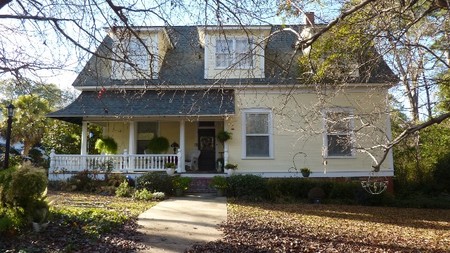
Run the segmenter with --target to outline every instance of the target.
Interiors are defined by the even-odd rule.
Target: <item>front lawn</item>
[[[12,234],[0,237],[0,252],[114,252],[134,252],[145,247],[143,244],[139,243],[137,239],[139,235],[136,230],[136,219],[139,214],[156,204],[156,202],[138,201],[128,198],[123,198],[93,194],[69,192],[48,192],[48,198],[51,204],[51,222],[45,231],[38,233],[32,231],[31,228],[26,229],[19,234]]]
[[[225,235],[222,240],[192,247],[188,252],[450,252],[450,210],[413,209],[384,207],[374,207],[339,205],[305,204],[274,204],[268,203],[260,204],[236,203],[228,205],[228,221],[220,227]]]

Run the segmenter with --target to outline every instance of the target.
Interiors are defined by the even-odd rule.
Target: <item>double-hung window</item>
[[[125,60],[126,58],[129,62],[125,64],[125,70],[132,71],[136,69],[140,70],[141,71],[148,71],[150,66],[149,61],[149,55],[147,51],[146,47],[142,42],[137,39],[132,39],[128,41],[127,41],[124,46],[126,46],[125,53],[126,51]]]
[[[252,40],[247,38],[240,38],[230,39],[216,39],[216,50],[215,55],[216,59],[215,64],[216,68],[223,69],[228,68],[245,69],[249,69],[253,67]]]
[[[270,110],[255,109],[243,110],[243,158],[273,158],[272,137],[272,114]]]
[[[324,145],[325,155],[328,157],[354,157],[353,140],[353,127],[354,129],[353,110],[346,108],[335,108],[335,109],[324,110]]]

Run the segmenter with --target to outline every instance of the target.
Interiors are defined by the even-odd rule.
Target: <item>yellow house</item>
[[[311,177],[365,177],[372,171],[373,158],[382,154],[375,148],[390,138],[390,122],[387,97],[392,73],[385,63],[367,75],[352,71],[351,81],[337,88],[318,90],[319,85],[303,84],[298,77],[302,74],[296,60],[303,52],[295,45],[300,34],[307,32],[308,26],[206,26],[134,27],[132,32],[121,27],[112,29],[72,85],[82,92],[74,102],[62,110],[49,114],[50,117],[82,125],[82,142],[80,155],[52,154],[50,173],[93,169],[108,160],[113,170],[129,173],[164,170],[164,163],[175,162],[178,172],[188,176],[210,176],[224,173],[224,164],[237,164],[237,173],[245,174],[250,173],[268,177],[297,177],[301,168],[308,167],[312,172]],[[91,124],[103,127],[103,135],[113,138],[117,142],[119,154],[95,155],[87,153],[88,127]],[[162,154],[156,154],[149,150],[149,142],[155,137],[165,137],[172,146]],[[389,154],[378,175],[393,177],[393,154]],[[226,132],[232,137],[224,142],[219,141],[218,134]]]

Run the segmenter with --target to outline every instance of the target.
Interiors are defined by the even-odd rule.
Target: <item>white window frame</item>
[[[252,39],[244,37],[234,37],[232,38],[216,38],[215,42],[214,53],[215,65],[214,63],[215,69],[254,69],[255,59],[255,53],[253,48],[252,48],[254,44]],[[229,53],[218,53],[218,47],[219,43],[224,43],[229,47],[226,48]],[[248,49],[240,52],[237,51],[237,43],[244,42],[248,45]],[[223,66],[219,65],[220,61],[218,59],[219,54],[223,55],[228,59]]]
[[[323,156],[326,158],[355,158],[355,151],[354,122],[354,109],[346,107],[338,107],[336,108],[328,108],[322,111],[323,123]],[[337,155],[329,154],[328,145],[329,140],[328,135],[348,135],[351,143],[350,151],[349,155]],[[349,127],[348,131],[337,132],[329,133],[328,124],[327,125],[328,119],[328,113],[343,113],[348,114],[348,127]]]
[[[157,78],[157,70],[158,58],[155,51],[150,43],[150,39],[146,38],[141,38],[141,41],[137,38],[128,38],[121,41],[123,42],[117,41],[114,44],[114,51],[117,56],[123,58],[128,54],[128,62],[113,62],[112,67],[112,76],[116,79],[127,79],[126,76],[133,76],[140,71],[141,72],[150,74],[151,66],[155,70],[151,78]],[[148,52],[145,47],[154,55],[152,60]],[[134,47],[137,48],[130,53],[130,47]],[[128,63],[134,63],[136,66],[132,66]],[[145,46],[141,43],[143,42]]]
[[[272,110],[263,108],[255,108],[253,109],[244,109],[240,112],[242,112],[242,159],[254,159],[256,160],[273,159],[273,119]],[[269,156],[247,156],[247,136],[267,136],[268,138],[269,152]],[[268,125],[268,133],[262,134],[247,134],[247,114],[263,114],[267,115]]]

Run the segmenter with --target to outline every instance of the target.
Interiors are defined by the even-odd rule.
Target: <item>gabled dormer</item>
[[[205,51],[205,62],[204,79],[211,79],[258,78],[265,78],[264,69],[264,51],[271,28],[270,26],[250,26],[245,28],[238,26],[225,26],[221,27],[213,26],[208,26],[204,27],[199,27],[198,31],[200,42]]]
[[[134,27],[132,32],[124,28],[114,28],[108,33],[113,40],[113,59],[117,59],[111,65],[111,78],[114,79],[124,80],[131,79],[157,79],[165,56],[168,50],[173,47],[165,27]]]

